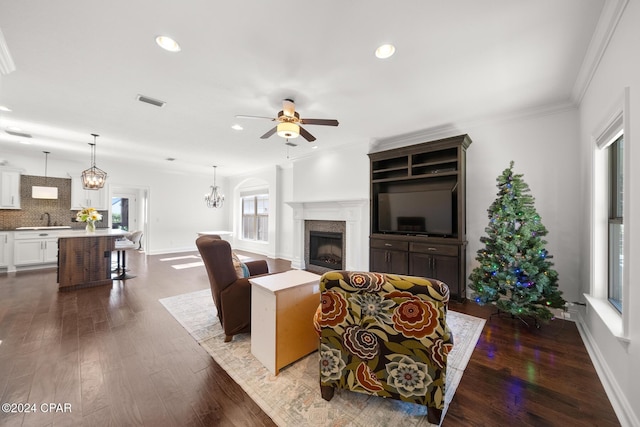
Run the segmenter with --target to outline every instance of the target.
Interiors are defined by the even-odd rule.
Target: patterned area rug
[[[224,343],[224,335],[217,317],[210,290],[206,289],[159,300],[174,317],[218,363],[272,419],[279,426],[383,427],[388,426],[429,426],[426,416],[426,408],[418,405],[341,390],[337,390],[333,399],[328,403],[321,398],[319,386],[318,353],[313,353],[280,371],[279,376],[273,376],[250,352],[250,334],[236,335],[231,343]],[[447,321],[454,336],[454,347],[448,358],[445,402],[447,406],[451,401],[482,330],[485,320],[450,310],[447,315]]]

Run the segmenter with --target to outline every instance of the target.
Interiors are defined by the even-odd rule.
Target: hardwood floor
[[[167,259],[198,255],[191,253],[158,256],[128,255],[128,266],[137,277],[125,282],[115,281],[113,285],[58,293],[55,269],[0,275],[0,402],[36,404],[37,413],[0,413],[0,426],[124,426],[128,425],[173,426],[275,426],[271,420],[190,336],[157,301],[162,298],[209,287],[204,267],[176,269],[172,265],[196,262],[197,258]],[[486,325],[443,422],[442,426],[615,426],[619,424],[573,322],[556,320],[540,329],[528,328],[518,320],[493,317]],[[450,309],[489,319],[492,309],[469,302],[463,304],[451,302]],[[285,271],[290,265],[287,261],[268,259],[271,271]]]

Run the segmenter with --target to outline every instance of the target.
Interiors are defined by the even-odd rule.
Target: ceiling
[[[89,163],[90,133],[97,133],[97,162],[122,159],[178,172],[210,173],[212,165],[218,165],[218,175],[232,175],[310,155],[331,147],[368,142],[450,124],[575,103],[585,69],[590,67],[590,44],[608,0],[408,0],[300,1],[289,3],[271,1],[149,0],[124,1],[70,0],[55,2],[43,0],[0,1],[0,24],[5,44],[4,65],[11,59],[16,70],[0,74],[0,103],[13,111],[0,113],[0,161],[14,153],[40,154],[50,150],[50,161],[57,158]],[[339,119],[339,127],[305,126],[318,139],[313,144],[297,137],[297,147],[286,147],[283,137],[259,138],[275,124],[266,120],[238,119],[236,115],[276,116],[284,98],[294,98],[300,117]],[[166,52],[155,44],[156,35],[171,35],[183,49],[177,53]],[[374,57],[374,49],[384,42],[396,45],[396,54],[385,61]],[[138,93],[167,103],[161,108],[138,102]],[[29,141],[6,133],[6,127],[17,127],[32,135]],[[230,128],[237,123],[245,128],[240,131]]]

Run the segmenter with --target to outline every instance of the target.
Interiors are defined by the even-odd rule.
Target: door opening
[[[119,193],[113,195],[111,199],[111,229],[119,229],[132,232],[138,230],[137,203],[136,194],[131,194]]]

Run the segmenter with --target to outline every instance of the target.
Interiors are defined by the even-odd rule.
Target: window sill
[[[249,239],[239,238],[240,241],[252,244],[257,244],[268,245],[269,243],[268,241]]]
[[[623,334],[623,323],[621,314],[614,309],[607,300],[594,297],[588,294],[584,294],[588,304],[596,312],[613,335],[621,342],[626,344],[630,344],[630,339]]]

